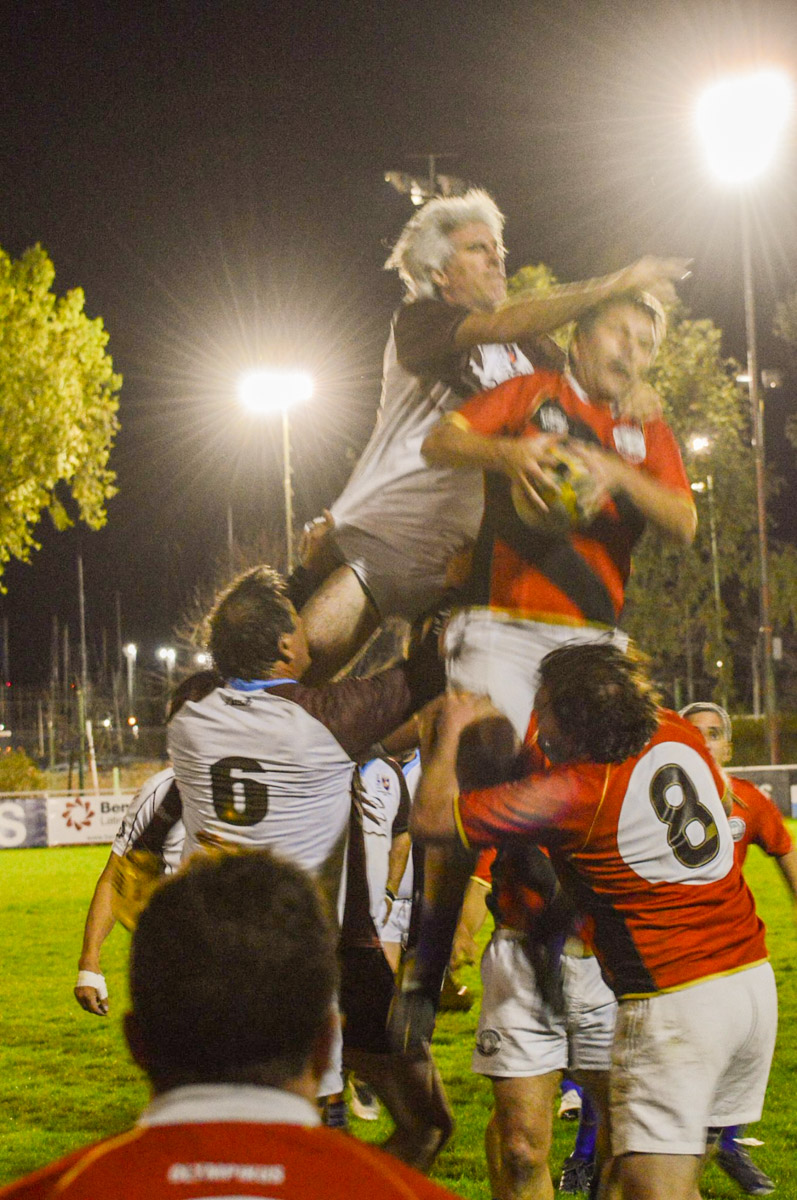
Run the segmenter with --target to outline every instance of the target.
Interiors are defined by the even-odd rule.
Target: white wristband
[[[105,978],[103,974],[84,970],[79,970],[75,987],[91,987],[95,989],[99,1000],[103,1000],[108,998],[108,990]]]

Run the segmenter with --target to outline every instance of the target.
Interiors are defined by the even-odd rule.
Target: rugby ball
[[[547,506],[547,512],[543,511],[530,500],[518,482],[513,482],[511,489],[512,502],[518,516],[524,524],[545,532],[565,532],[585,526],[595,513],[595,486],[584,462],[562,445],[555,445],[551,448],[545,470],[551,478],[551,483],[534,482],[533,486]]]

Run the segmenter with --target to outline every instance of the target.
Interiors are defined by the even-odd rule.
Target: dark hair
[[[540,684],[544,687],[558,726],[570,744],[569,760],[619,763],[640,752],[657,727],[657,697],[645,672],[643,657],[631,645],[625,652],[612,642],[600,641],[591,643],[569,643],[546,655],[540,666]]]
[[[136,1049],[157,1091],[188,1083],[249,1081],[278,1087],[303,1072],[332,1004],[337,986],[336,936],[318,887],[304,870],[266,850],[199,857],[157,889],[142,914],[131,943],[130,982]]]
[[[286,594],[286,584],[281,575],[268,566],[258,566],[239,576],[217,599],[209,618],[210,631],[209,644],[216,668],[226,679],[235,677],[247,680],[266,678],[279,656],[279,643],[282,636],[293,631],[295,624],[295,613]]]

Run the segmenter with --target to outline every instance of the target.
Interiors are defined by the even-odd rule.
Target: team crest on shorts
[[[729,820],[729,824],[732,836],[734,842],[738,842],[742,840],[746,831],[746,823],[744,819],[739,817],[733,817]]]
[[[617,452],[624,460],[636,464],[642,463],[646,456],[646,444],[643,430],[639,426],[628,424],[619,424],[614,426],[613,435],[614,441]]]
[[[476,1038],[476,1046],[479,1053],[484,1057],[491,1057],[498,1053],[502,1043],[502,1036],[498,1030],[488,1028],[481,1031]]]

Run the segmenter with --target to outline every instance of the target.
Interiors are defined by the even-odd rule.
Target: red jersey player
[[[152,1082],[154,1097],[133,1131],[79,1151],[0,1192],[4,1200],[91,1200],[99,1196],[124,1196],[131,1200],[187,1200],[194,1197],[267,1197],[271,1200],[343,1200],[370,1195],[385,1200],[442,1200],[453,1195],[395,1159],[337,1131],[321,1127],[313,1099],[329,1056],[336,1021],[334,998],[337,984],[336,935],[316,886],[301,868],[264,850],[198,860],[157,889],[134,934],[131,959],[131,1011],[125,1026],[131,1051]]]
[[[612,1157],[605,1180],[623,1196],[660,1200],[691,1200],[695,1193],[708,1128],[759,1119],[778,1022],[775,985],[753,899],[734,860],[732,837],[722,801],[724,782],[697,732],[675,714],[657,708],[650,686],[634,657],[607,643],[563,646],[543,659],[535,703],[540,745],[552,766],[514,782],[460,795],[455,765],[460,732],[485,711],[485,701],[449,694],[427,722],[426,765],[412,817],[413,836],[433,841],[461,838],[473,846],[530,838],[548,849],[561,880],[588,921],[604,976],[621,1002],[608,1087]]]
[[[730,804],[729,819],[737,864],[741,867],[745,861],[748,845],[755,844],[775,860],[787,883],[793,900],[797,902],[797,852],[779,810],[771,800],[751,782],[725,773],[727,786],[726,799]],[[742,1142],[744,1127],[736,1125],[723,1128],[718,1135],[716,1163],[750,1195],[767,1195],[775,1189],[774,1181],[753,1161],[747,1148]],[[730,762],[732,754],[732,727],[729,715],[725,709],[711,702],[695,702],[681,710],[681,714],[702,733],[713,758],[721,770]]]

